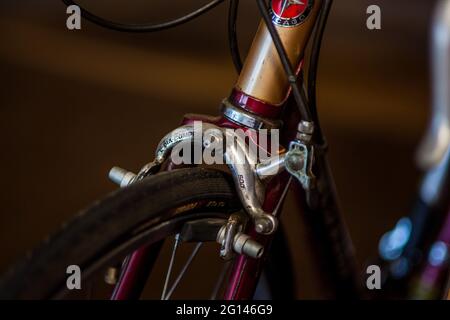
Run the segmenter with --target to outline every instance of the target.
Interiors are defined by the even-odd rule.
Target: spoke
[[[161,297],[161,300],[164,300],[164,298],[166,295],[166,293],[167,289],[174,263],[177,250],[179,243],[179,235],[178,233],[175,237],[175,239],[171,257],[167,272],[165,280],[164,286]]]
[[[225,277],[229,268],[230,262],[232,260],[229,260],[224,263],[224,266],[223,266],[218,279],[216,283],[212,294],[211,295],[211,300],[216,300],[221,287]]]
[[[183,268],[178,276],[174,282],[171,288],[163,300],[168,300],[176,288],[179,283],[186,272],[188,268],[197,254],[203,243],[201,242],[199,242],[194,249]]]

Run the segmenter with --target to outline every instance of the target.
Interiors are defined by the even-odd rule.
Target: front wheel
[[[69,266],[77,266],[81,272],[81,283],[83,283],[83,298],[92,296],[92,283],[98,282],[98,278],[113,266],[125,265],[129,255],[139,248],[150,248],[159,252],[163,240],[179,233],[182,227],[188,222],[199,221],[203,219],[221,219],[225,222],[231,214],[242,209],[235,192],[232,180],[228,174],[221,171],[202,168],[191,168],[165,172],[146,178],[139,182],[117,191],[80,213],[57,233],[15,265],[0,279],[0,299],[39,299],[66,298],[75,291],[68,289],[67,272]],[[101,289],[96,291],[110,296],[112,290]],[[151,271],[156,260],[157,254],[147,267]],[[287,274],[282,282],[292,283]],[[217,295],[217,283],[214,287]]]

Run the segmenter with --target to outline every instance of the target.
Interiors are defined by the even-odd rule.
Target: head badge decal
[[[301,24],[305,22],[312,10],[314,4],[314,0],[272,0],[272,4],[270,12],[271,14],[273,23],[279,26],[286,27],[293,27]]]

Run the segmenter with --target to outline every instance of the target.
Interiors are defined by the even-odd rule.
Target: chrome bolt
[[[302,121],[298,124],[296,139],[303,142],[308,143],[310,142],[314,131],[314,122]]]
[[[262,217],[263,218],[258,218],[255,223],[255,231],[261,234],[268,234],[272,232],[274,227],[272,222],[270,219]]]
[[[125,187],[130,184],[132,183],[136,176],[136,174],[126,170],[119,167],[113,167],[109,172],[109,179],[121,187]]]
[[[249,236],[240,232],[238,232],[234,237],[232,244],[233,251],[239,254],[243,254],[250,257],[257,259],[263,255],[264,251],[264,247]],[[225,235],[225,231],[226,227],[224,225],[218,233],[217,238],[217,242],[221,244],[223,243]]]
[[[264,248],[262,245],[255,241],[251,239],[248,235],[240,233],[235,237],[234,242],[234,250],[239,254],[244,254],[248,256],[256,259],[260,258],[263,254],[264,252]]]
[[[298,132],[306,134],[312,135],[314,131],[314,123],[312,122],[305,121],[301,121],[298,125]]]

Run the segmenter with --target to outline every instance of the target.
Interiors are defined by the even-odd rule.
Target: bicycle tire
[[[83,272],[83,276],[92,274],[101,267],[115,259],[111,254],[115,250],[122,253],[128,250],[130,254],[135,249],[150,241],[154,241],[159,228],[171,228],[193,219],[220,217],[226,218],[232,212],[239,210],[241,206],[235,193],[233,184],[228,174],[221,171],[201,168],[190,168],[161,173],[114,192],[102,200],[97,202],[87,209],[79,213],[71,222],[64,225],[59,232],[49,238],[40,246],[11,268],[0,280],[0,299],[48,299],[58,297],[66,290],[66,269],[68,265],[78,265]]]

